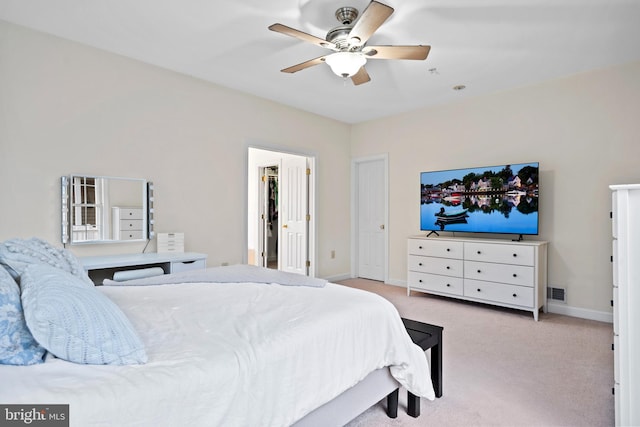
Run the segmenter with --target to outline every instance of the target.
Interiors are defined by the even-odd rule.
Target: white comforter
[[[355,384],[378,367],[392,366],[391,373],[399,382],[415,394],[432,399],[434,395],[425,355],[409,338],[394,307],[378,295],[333,284],[318,288],[245,283],[214,284],[188,283],[179,285],[104,287],[99,289],[120,306],[133,323],[146,346],[149,361],[146,365],[126,366],[92,366],[75,364],[52,358],[44,364],[22,367],[0,365],[0,403],[69,403],[71,426],[287,426]]]

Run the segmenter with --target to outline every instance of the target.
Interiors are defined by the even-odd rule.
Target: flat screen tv
[[[420,179],[421,184],[420,225],[422,231],[437,232],[441,231],[454,232],[477,233],[514,234],[521,235],[538,235],[539,185],[539,162],[436,171],[422,172]]]

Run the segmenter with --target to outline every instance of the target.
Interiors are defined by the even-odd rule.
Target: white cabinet
[[[640,424],[640,266],[640,184],[610,186],[612,193],[613,278],[613,326],[615,418],[615,426],[636,426]]]
[[[538,241],[524,242],[514,242],[501,240],[450,238],[428,238],[421,235],[408,239],[408,270],[407,291],[409,295],[412,290],[530,311],[537,321],[540,307],[546,310],[547,268],[547,242]]]

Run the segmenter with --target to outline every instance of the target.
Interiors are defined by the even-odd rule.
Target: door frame
[[[351,277],[358,277],[358,270],[359,236],[357,219],[359,210],[358,201],[358,175],[360,164],[377,161],[383,161],[384,179],[384,212],[383,214],[385,227],[384,230],[384,283],[388,283],[389,279],[389,181],[389,163],[388,152],[383,154],[358,158],[353,158],[351,162]]]
[[[308,273],[309,277],[316,277],[317,271],[317,231],[316,220],[317,216],[316,207],[316,188],[317,184],[316,173],[317,169],[316,164],[316,154],[312,152],[298,151],[287,148],[274,145],[263,144],[258,142],[246,142],[244,152],[244,187],[245,191],[244,208],[243,234],[245,243],[242,256],[243,263],[248,263],[248,249],[250,245],[250,240],[248,223],[251,219],[249,217],[249,198],[252,197],[257,200],[257,194],[253,195],[249,195],[249,168],[255,166],[265,166],[263,165],[249,165],[249,151],[252,149],[270,152],[274,154],[291,155],[306,157],[310,173],[308,183],[308,200],[310,219],[308,225],[308,258],[310,262]]]

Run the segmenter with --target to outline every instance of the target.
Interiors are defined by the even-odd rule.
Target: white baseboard
[[[334,283],[338,281],[345,280],[352,278],[353,278],[350,274],[346,273],[344,274],[336,275],[324,277],[322,278],[324,279]]]
[[[558,314],[598,321],[609,323],[613,323],[613,314],[608,312],[604,312],[593,310],[580,308],[552,302],[547,302],[547,308],[548,312]]]
[[[389,280],[384,283],[386,284],[406,288],[407,284],[406,285],[406,280],[395,279],[391,279],[391,277]]]

